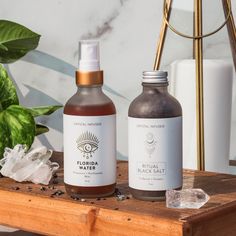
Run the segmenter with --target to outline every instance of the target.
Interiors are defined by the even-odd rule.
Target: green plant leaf
[[[5,46],[1,44],[0,45],[0,49],[7,51],[8,51],[8,48]]]
[[[49,131],[49,128],[45,126],[40,124],[36,124],[36,135],[35,133],[36,136],[47,132]]]
[[[4,151],[5,147],[10,147],[11,145],[11,144],[8,127],[6,124],[4,120],[4,117],[2,112],[0,112],[0,159],[2,158]]]
[[[31,108],[27,108],[27,109],[31,114],[34,118],[35,117],[43,115],[49,115],[51,114],[62,107],[61,105],[55,105],[53,106],[44,106]]]
[[[34,140],[36,129],[35,122],[33,116],[23,107],[19,105],[11,105],[6,109],[0,112],[0,158],[2,158],[4,150],[5,147],[9,147],[12,148],[17,144],[25,144],[29,149],[32,144]]]
[[[23,107],[19,105],[10,105],[6,110],[2,111],[3,121],[6,126],[7,126],[8,130],[8,134],[10,141],[10,148],[14,147],[17,144],[24,144],[29,148],[33,142],[34,141],[35,133],[35,122],[33,116]]]
[[[40,35],[30,30],[24,26],[21,25],[14,22],[4,20],[0,20],[0,63],[11,63],[17,60],[22,57],[28,52],[31,50],[35,49],[38,45],[39,39],[40,39]]]
[[[6,109],[9,106],[15,104],[13,105],[18,105],[19,103],[18,97],[17,94],[16,89],[12,81],[9,77],[7,72],[5,68],[0,64],[0,105],[2,109]]]

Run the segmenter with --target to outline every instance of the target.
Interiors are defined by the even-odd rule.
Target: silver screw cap
[[[143,77],[142,82],[145,83],[166,83],[168,82],[167,75],[168,77],[168,73],[165,71],[144,71],[143,73]]]

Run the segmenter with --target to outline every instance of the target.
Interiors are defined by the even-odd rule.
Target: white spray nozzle
[[[99,71],[100,69],[99,42],[97,41],[88,41],[84,40],[79,42],[79,65],[78,70],[81,71]]]

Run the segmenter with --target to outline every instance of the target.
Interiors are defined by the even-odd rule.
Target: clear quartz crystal
[[[19,182],[26,181],[30,181],[37,184],[43,184],[47,185],[52,177],[53,172],[59,168],[58,163],[49,161],[52,154],[52,151],[43,146],[33,149],[28,152],[26,150],[26,146],[18,144],[13,149],[5,148],[4,156],[2,160],[0,160],[0,166],[2,166],[0,173],[4,176],[9,177]]]
[[[192,188],[194,189],[173,190],[170,190],[166,191],[166,206],[169,208],[183,208],[198,209],[208,202],[208,200],[211,198],[201,189],[196,189]]]

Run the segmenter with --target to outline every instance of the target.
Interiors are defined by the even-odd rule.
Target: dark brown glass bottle
[[[167,89],[168,83],[166,72],[158,71],[152,71],[148,72],[144,72],[142,81],[143,91],[130,105],[128,114],[129,118],[129,186],[131,193],[135,198],[143,200],[156,200],[164,198],[166,189],[174,189],[181,188],[182,184],[182,110],[178,101],[168,93]]]
[[[113,194],[115,190],[116,180],[116,133],[115,118],[116,110],[112,101],[102,92],[103,76],[103,72],[93,65],[89,67],[90,71],[85,71],[88,66],[86,61],[85,69],[82,71],[76,71],[76,81],[78,88],[77,93],[69,99],[64,108],[64,180],[67,193],[74,197],[103,197]],[[86,45],[89,46],[94,47],[94,45]],[[91,48],[87,51],[91,51]]]

